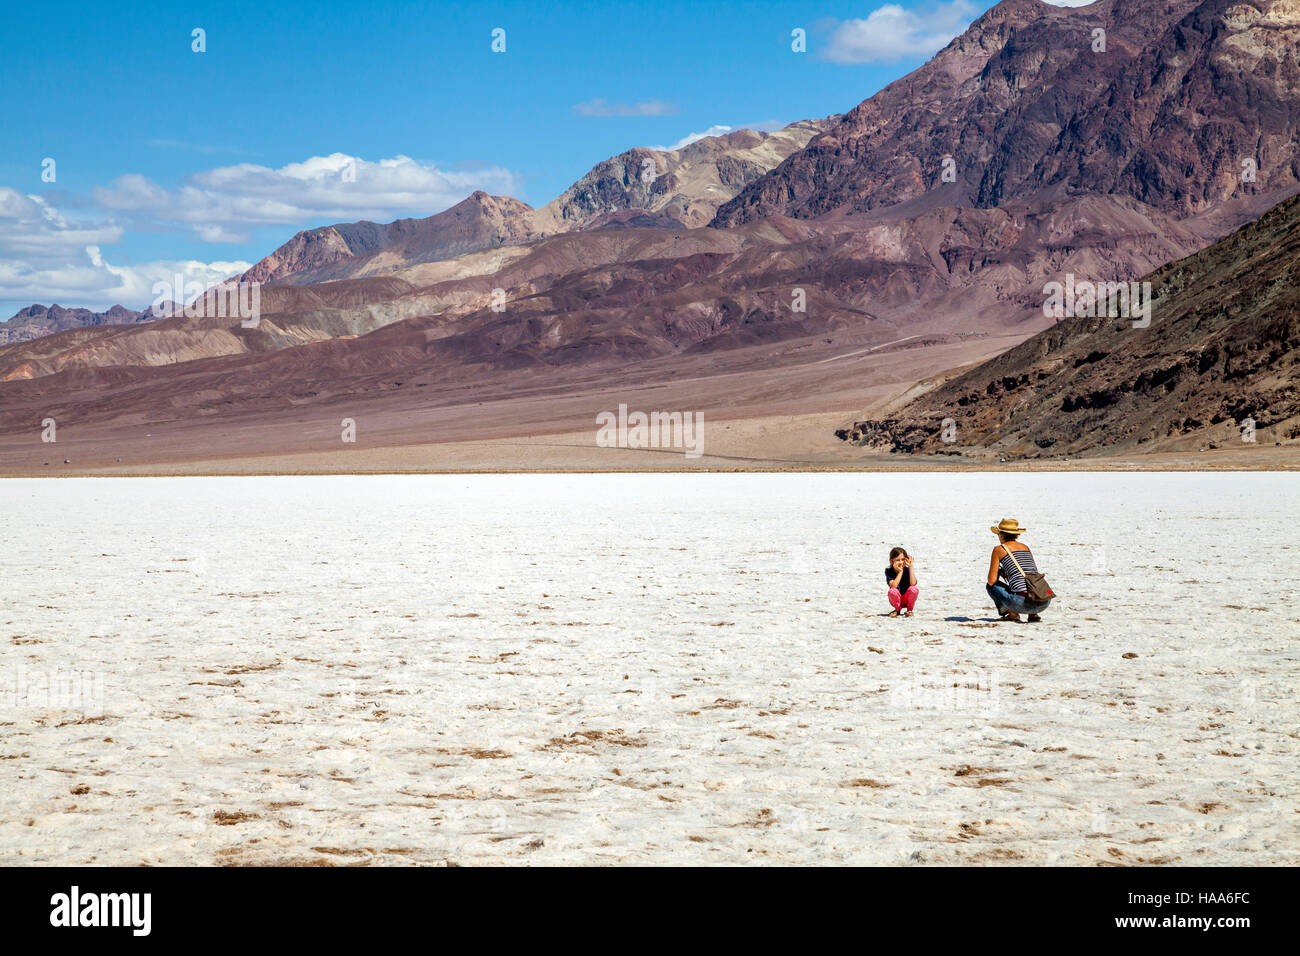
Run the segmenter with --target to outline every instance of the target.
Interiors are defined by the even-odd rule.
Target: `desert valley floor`
[[[3,484],[5,596],[0,637],[0,864],[860,863],[1292,864],[1300,862],[1297,675],[1300,652],[1300,484],[1293,474],[997,474],[559,475],[11,479]],[[1060,595],[1040,625],[996,623],[982,586],[995,520],[1010,513],[1031,529],[1026,537]],[[887,619],[882,573],[890,545],[905,544],[915,557],[921,594],[915,619]]]

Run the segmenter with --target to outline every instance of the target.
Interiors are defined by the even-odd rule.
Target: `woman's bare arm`
[[[988,575],[987,584],[991,586],[997,583],[999,572],[999,552],[1003,550],[1003,546],[999,545],[993,549]]]

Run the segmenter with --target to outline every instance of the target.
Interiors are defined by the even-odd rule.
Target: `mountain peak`
[[[675,150],[657,150],[636,146],[596,165],[558,197],[537,212],[536,223],[542,235],[601,225],[608,217],[634,210],[652,213],[659,224],[670,227],[693,227],[707,224],[721,204],[808,143],[818,133],[831,126],[831,119],[796,122],[774,132],[737,130],[717,136],[703,137]]]
[[[364,276],[382,253],[404,264],[434,261],[529,238],[532,231],[526,217],[534,210],[524,202],[478,190],[444,211],[428,217],[401,219],[382,225],[366,220],[350,223],[341,223],[300,232],[240,276],[240,281],[299,285],[348,277],[356,270]]]
[[[925,65],[852,109],[841,122],[722,206],[711,224],[727,228],[775,214],[811,219],[833,211],[864,212],[919,199],[944,187],[977,207],[1085,192],[1124,195],[1183,218],[1219,202],[1280,190],[1300,181],[1300,147],[1293,135],[1300,113],[1294,93],[1294,51],[1300,44],[1300,18],[1282,16],[1294,0],[1256,0],[1255,14],[1225,17],[1229,0],[1106,0],[1081,8],[1058,7],[1035,0],[1002,0]],[[1267,186],[1239,176],[1246,160],[1271,171]],[[1092,31],[1105,29],[1104,51]]]
[[[527,242],[546,235],[605,226],[625,227],[631,224],[672,228],[706,225],[719,204],[768,171],[830,124],[830,119],[797,122],[775,132],[739,130],[717,137],[706,137],[670,152],[634,147],[598,164],[544,209],[536,209],[518,199],[477,190],[445,211],[426,218],[401,219],[387,224],[368,222],[343,223],[302,231],[244,273],[241,280],[298,285],[373,274],[415,264],[442,260],[484,249]]]

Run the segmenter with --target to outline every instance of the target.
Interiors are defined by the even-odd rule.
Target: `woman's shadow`
[[[947,622],[966,623],[997,623],[1000,619],[996,617],[985,617],[975,618],[964,616],[949,616],[942,619]],[[888,612],[884,612],[876,615],[877,617],[888,618],[897,616]],[[917,620],[917,616],[912,616],[911,620]],[[899,619],[909,619],[899,615]]]

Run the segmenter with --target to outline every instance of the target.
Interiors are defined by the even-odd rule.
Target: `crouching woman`
[[[1028,546],[1018,541],[1018,537],[1026,531],[1015,519],[1003,519],[990,529],[999,537],[999,544],[993,549],[988,573],[986,589],[1000,615],[1000,619],[1019,622],[1021,613],[1028,614],[1028,622],[1038,622],[1042,611],[1050,605],[1050,600],[1039,602],[1030,599],[1025,574],[1037,574],[1038,570],[1032,553]]]

